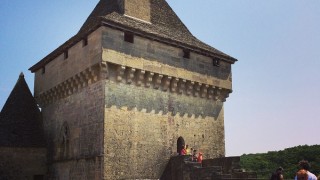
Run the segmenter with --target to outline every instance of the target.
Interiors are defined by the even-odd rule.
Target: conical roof
[[[23,72],[21,73],[18,80],[1,111],[0,116],[0,146],[5,147],[44,147],[45,143],[40,111],[38,108],[36,103],[24,78]]]
[[[146,2],[150,2],[150,22],[145,22],[133,17],[131,17],[125,14],[123,7],[119,3],[128,0],[100,0],[77,34],[38,63],[29,69],[34,72],[52,60],[74,44],[78,42],[88,34],[101,26],[108,26],[128,31],[141,36],[186,49],[202,54],[213,57],[233,63],[237,60],[236,59],[206,44],[194,37],[165,0],[143,0]]]

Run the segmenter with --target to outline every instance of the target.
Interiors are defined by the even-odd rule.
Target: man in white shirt
[[[309,171],[310,167],[310,165],[308,161],[304,160],[303,160],[299,162],[299,169],[303,169],[307,171],[308,176],[308,180],[317,180],[317,178],[314,174]],[[295,180],[297,180],[297,176],[295,176]]]

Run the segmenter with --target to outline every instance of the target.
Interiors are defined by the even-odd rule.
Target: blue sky
[[[199,1],[191,0],[169,0],[167,1],[189,29],[196,37],[210,45],[240,60],[233,65],[233,92],[225,103],[225,120],[226,150],[227,156],[231,156],[252,153],[261,153],[306,144],[311,145],[320,143],[320,47],[320,0],[314,0],[303,1],[299,0],[203,0]],[[82,24],[98,2],[98,0],[82,1],[70,0],[66,1],[62,0],[49,1],[37,0],[28,1],[22,0],[1,0],[0,7],[0,107],[1,109],[16,82],[20,73],[24,73],[27,82],[33,92],[33,75],[27,69],[33,65],[71,37],[76,34]]]

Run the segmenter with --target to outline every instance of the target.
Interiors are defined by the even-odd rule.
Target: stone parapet
[[[182,75],[178,73],[170,73],[154,71],[111,63],[107,62],[102,62],[87,68],[81,72],[67,79],[63,82],[53,87],[47,91],[40,93],[36,98],[41,106],[52,103],[58,99],[61,99],[70,95],[76,92],[80,89],[100,80],[109,79],[119,83],[131,84],[137,86],[142,86],[146,88],[152,88],[163,91],[183,95],[210,99],[217,101],[224,102],[232,91],[233,90],[213,85],[205,79],[201,82],[201,78],[196,77],[186,78]]]
[[[181,67],[177,67],[173,65],[167,64],[163,62],[157,62],[157,60],[150,60],[143,58],[136,57],[122,53],[119,53],[114,50],[108,49],[103,49],[102,59],[106,62],[116,64],[122,66],[130,67],[134,69],[140,69],[140,70],[152,72],[156,74],[160,74],[165,76],[174,77],[181,79],[183,79],[213,86],[231,90],[232,89],[231,76],[228,70],[225,70],[228,75],[224,75],[228,77],[226,77],[214,76],[209,73],[201,73],[194,70],[189,70],[185,68]]]
[[[132,84],[138,86],[143,86],[147,88],[151,88],[172,93],[180,94],[202,98],[213,99],[211,100],[224,102],[231,92],[230,89],[223,88],[209,84],[197,81],[186,79],[180,77],[176,74],[169,75],[164,73],[163,74],[142,69],[134,68],[133,67],[120,65],[109,63],[108,68],[109,75],[108,78],[117,82]]]
[[[41,106],[55,102],[56,100],[64,98],[73,94],[74,93],[87,86],[98,81],[98,80],[105,79],[104,74],[106,74],[106,63],[99,63],[87,68],[79,73],[78,73],[59,84],[44,92],[39,93],[39,94],[36,98],[38,102]]]

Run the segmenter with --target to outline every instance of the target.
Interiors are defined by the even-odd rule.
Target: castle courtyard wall
[[[21,180],[21,179],[32,180],[37,177],[46,177],[47,172],[48,170],[46,165],[47,161],[46,156],[46,148],[24,148],[12,147],[14,148],[6,147],[0,147],[0,179]]]

